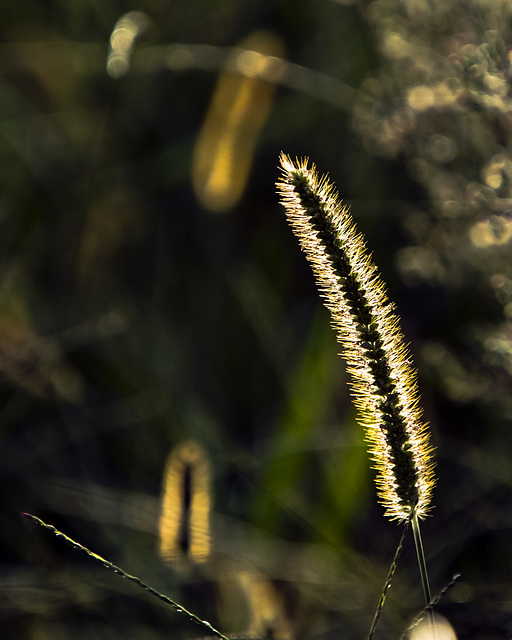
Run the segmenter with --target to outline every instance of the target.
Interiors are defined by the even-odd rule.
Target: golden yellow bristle
[[[335,189],[326,176],[319,178],[314,165],[310,168],[307,159],[293,161],[283,153],[280,158],[282,175],[277,185],[290,225],[311,265],[325,304],[329,309],[351,380],[352,393],[377,471],[377,486],[379,497],[389,517],[401,521],[424,517],[428,511],[434,482],[432,450],[428,442],[428,432],[419,408],[416,376],[392,305],[387,299],[385,289],[368,252],[362,235],[358,233],[348,209],[341,204]]]

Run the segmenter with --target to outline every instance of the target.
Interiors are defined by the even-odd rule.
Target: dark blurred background
[[[422,402],[437,451],[437,484],[432,515],[422,527],[433,592],[438,593],[457,572],[463,575],[436,608],[450,623],[439,627],[440,640],[512,638],[512,155],[512,4],[505,0],[271,0],[23,1],[0,8],[0,347],[1,637],[6,639],[201,638],[204,630],[19,515],[31,511],[231,634],[264,638],[365,638],[401,531],[378,506],[362,430],[357,424],[335,338],[308,267],[285,220],[275,192],[279,152],[312,158],[321,173],[329,172],[367,241],[398,310],[418,370]],[[413,545],[408,538],[376,637],[398,638],[424,604]]]

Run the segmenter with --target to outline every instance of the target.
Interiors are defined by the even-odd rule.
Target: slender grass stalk
[[[433,606],[435,606],[447,592],[448,590],[452,588],[461,577],[461,574],[455,574],[452,578],[435,597],[430,600],[428,604],[415,618],[411,624],[404,632],[400,637],[399,640],[406,640],[411,632],[424,618],[427,613],[432,610]]]
[[[371,258],[362,235],[358,233],[348,209],[342,205],[334,188],[326,176],[319,178],[314,165],[310,168],[307,159],[293,161],[282,153],[280,159],[282,174],[277,186],[287,218],[312,268],[325,304],[329,310],[351,381],[351,387],[360,422],[364,428],[377,475],[376,480],[378,496],[390,519],[412,524],[415,539],[422,584],[428,606],[430,595],[425,559],[419,531],[419,520],[428,514],[434,482],[432,449],[429,444],[427,426],[422,420],[416,378],[393,305],[388,301],[384,285]],[[396,565],[394,561],[380,601],[371,631],[372,636]]]
[[[430,604],[432,599],[426,564],[423,546],[418,519],[416,514],[413,514],[411,521],[415,544],[421,580],[425,599],[426,607],[428,611],[431,627],[433,631],[434,638],[437,638],[435,626],[435,622],[432,608]]]
[[[367,640],[372,640],[386,599],[387,593],[391,585],[393,577],[397,567],[398,560],[401,554],[405,540],[409,527],[409,521],[405,522],[400,540],[388,573],[381,595],[381,597],[370,628]]]
[[[414,515],[411,520],[416,549],[417,553],[422,585],[426,604],[428,607],[432,597],[426,568],[426,564],[423,546],[417,517]]]
[[[32,520],[44,528],[50,531],[58,537],[64,540],[73,547],[84,552],[90,557],[115,573],[132,582],[152,595],[175,609],[178,613],[182,613],[190,620],[208,630],[209,632],[222,640],[228,640],[228,638],[215,628],[207,621],[203,620],[174,601],[145,583],[137,577],[129,574],[119,567],[74,540],[54,527],[35,516],[27,513],[22,513],[22,516]]]

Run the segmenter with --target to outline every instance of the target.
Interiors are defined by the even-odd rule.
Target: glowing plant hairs
[[[434,481],[432,451],[428,441],[427,425],[423,423],[418,401],[415,370],[411,366],[409,353],[403,341],[394,307],[388,302],[384,286],[371,259],[362,236],[357,231],[348,209],[342,205],[334,188],[325,176],[319,178],[314,165],[309,169],[307,159],[293,161],[282,153],[280,159],[282,174],[277,184],[288,220],[312,268],[325,304],[329,309],[350,377],[353,396],[377,472],[376,480],[378,496],[390,518],[412,525],[423,591],[434,634],[435,626],[431,608],[431,595],[418,519],[425,516],[429,508]],[[392,563],[368,637],[372,638],[393,576],[406,532],[406,526]]]
[[[283,153],[280,158],[282,175],[277,184],[289,223],[311,265],[324,301],[332,316],[332,323],[342,347],[342,355],[347,362],[353,396],[377,472],[376,482],[379,498],[390,518],[402,521],[411,521],[414,529],[418,518],[424,517],[428,511],[434,481],[432,451],[428,443],[427,426],[423,423],[419,406],[415,372],[410,363],[410,357],[399,328],[393,305],[388,302],[383,284],[371,259],[362,236],[358,234],[348,209],[341,204],[335,190],[326,177],[319,178],[314,165],[309,169],[307,159],[293,161]]]

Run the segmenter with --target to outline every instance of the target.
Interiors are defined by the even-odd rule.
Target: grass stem
[[[386,599],[387,593],[391,585],[392,580],[397,567],[397,563],[400,556],[409,527],[409,523],[407,520],[404,525],[402,534],[392,562],[383,588],[378,606],[368,635],[367,640],[372,640]]]
[[[433,639],[437,640],[437,636],[435,622],[431,603],[432,599],[424,551],[420,530],[418,517],[416,512],[414,512],[411,521],[415,544],[421,580],[426,605],[432,630]]]
[[[137,577],[127,573],[119,567],[95,553],[66,535],[57,529],[52,525],[46,523],[37,517],[27,513],[23,513],[22,516],[32,520],[44,528],[50,531],[58,537],[63,539],[74,548],[79,549],[98,562],[115,573],[132,582],[152,595],[175,609],[178,613],[182,613],[192,621],[206,629],[211,633],[222,640],[228,640],[228,638],[216,629],[207,621],[203,620],[174,601],[145,583]]]

